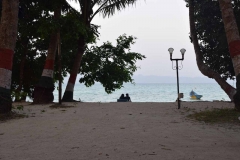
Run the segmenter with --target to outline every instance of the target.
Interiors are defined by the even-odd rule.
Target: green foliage
[[[28,95],[28,93],[23,91],[21,92],[17,92],[19,91],[15,90],[11,92],[11,95],[12,99],[15,99],[15,101],[21,101],[21,100],[26,98]]]
[[[33,88],[38,81],[41,75],[44,63],[46,57],[47,49],[49,41],[49,37],[52,27],[47,27],[52,23],[48,20],[51,19],[50,10],[44,10],[47,8],[46,5],[48,3],[41,3],[35,0],[22,0],[19,4],[19,11],[18,35],[16,43],[14,59],[13,58],[12,80],[12,84],[11,88],[12,92],[12,97],[18,100],[25,97],[27,92],[27,96],[32,97]],[[48,24],[45,29],[43,29],[45,24]]]
[[[19,15],[18,34],[13,62],[12,77],[12,97],[18,99],[25,96],[26,92],[28,97],[32,98],[32,93],[35,86],[38,82],[41,76],[43,70],[50,38],[52,31],[56,30],[56,28],[60,27],[61,37],[62,46],[61,47],[63,63],[62,64],[63,68],[62,77],[66,76],[70,69],[73,57],[77,51],[77,46],[79,35],[83,35],[88,43],[91,43],[95,41],[97,35],[99,34],[97,30],[98,26],[92,24],[90,28],[86,27],[80,19],[80,14],[69,6],[65,0],[60,2],[61,1],[56,0],[49,2],[45,0],[41,1],[33,0],[22,0],[19,4]],[[53,13],[55,6],[62,4],[62,15],[59,20],[55,20]],[[55,82],[57,78],[58,80],[57,70],[54,74]],[[58,67],[56,62],[54,67]]]
[[[235,75],[232,62],[228,48],[228,45],[224,28],[224,23],[223,25],[219,4],[217,1],[201,0],[193,0],[194,8],[195,23],[197,35],[198,40],[200,44],[200,49],[203,54],[203,62],[212,69],[221,75],[225,79],[229,78],[234,80]],[[240,25],[240,19],[239,21],[240,11],[239,4],[239,0],[233,0],[234,6],[234,11],[237,21],[239,27]]]
[[[238,118],[240,117],[240,112],[235,109],[215,109],[211,110],[208,110],[192,114],[187,117],[195,119],[199,121],[203,121],[207,123],[231,123],[240,124],[240,122]]]
[[[76,23],[80,23],[82,24],[70,25],[68,24],[75,24],[73,23],[65,23],[67,24],[63,26],[61,30],[61,45],[62,65],[62,78],[67,76],[67,73],[70,73],[72,65],[74,62],[74,58],[77,52],[78,46],[78,44],[79,34],[83,33],[85,36],[86,40],[88,44],[92,44],[95,43],[96,40],[99,35],[98,30],[99,26],[92,24],[91,24],[90,28],[85,28],[81,21],[76,21]],[[58,65],[59,64],[55,63],[55,67],[54,78],[56,81],[58,78]],[[70,27],[68,26],[72,26],[70,30],[73,32],[69,32],[69,29],[66,29]],[[74,29],[78,27],[79,26],[84,27],[82,28]],[[56,62],[58,61],[58,57],[57,55]],[[82,32],[84,29],[85,33]]]
[[[124,0],[110,1],[99,1],[101,0],[91,1],[79,0],[82,11],[80,13],[71,8],[65,0],[56,0],[50,1],[44,0],[40,1],[34,0],[22,0],[19,4],[19,20],[18,35],[14,58],[12,78],[12,96],[18,99],[27,95],[31,98],[33,90],[41,75],[46,57],[51,33],[60,27],[61,37],[62,68],[62,78],[67,75],[70,71],[74,58],[73,58],[77,52],[79,37],[82,37],[86,43],[94,43],[99,35],[98,30],[99,26],[90,24],[91,21],[94,16],[93,9],[93,5],[98,5],[99,9],[96,13],[100,12],[103,13],[105,7],[105,11],[110,10],[112,15],[114,8],[117,10],[121,9],[126,5],[134,4],[135,0]],[[91,77],[97,77],[99,82],[106,86],[108,93],[116,88],[120,88],[123,82],[133,82],[130,76],[137,68],[134,63],[138,59],[145,58],[138,53],[130,52],[128,54],[123,56],[126,66],[123,67],[123,71],[120,72],[118,67],[112,63],[108,62],[99,62],[103,68],[105,73],[112,73],[113,72],[121,74],[124,72],[124,76],[117,79],[117,75],[111,79],[115,81],[113,86],[108,86],[106,80],[103,80],[106,75],[99,72],[97,68],[98,73]],[[56,7],[59,7],[60,4],[62,8],[62,17],[58,20],[54,19],[53,13]],[[122,48],[129,49],[128,46],[124,46],[128,42],[124,42],[125,37],[119,40],[119,46],[122,45]],[[58,78],[58,72],[57,68],[59,64],[55,63],[54,81],[56,82]],[[89,53],[84,56],[88,61],[86,64],[92,63],[91,54]],[[85,75],[88,75],[90,71],[88,69],[80,71]],[[114,60],[119,64],[123,65],[123,62],[117,62],[118,60]],[[111,4],[107,6],[101,4],[106,3]],[[89,6],[91,4],[87,10],[83,7]],[[133,38],[132,38],[129,43],[133,43]],[[85,13],[86,15],[87,19],[83,18]],[[87,85],[93,84],[88,81]],[[117,52],[124,52],[123,49]],[[103,54],[103,58],[108,56]]]
[[[16,107],[14,106],[11,108],[19,111],[23,111],[24,107],[23,105],[17,105]]]
[[[85,54],[83,57],[80,72],[83,76],[80,80],[80,83],[84,83],[87,86],[91,86],[96,82],[100,82],[104,86],[107,93],[110,93],[122,87],[124,82],[133,82],[133,79],[131,77],[137,69],[136,62],[137,60],[141,60],[145,58],[145,56],[138,53],[132,52],[130,50],[131,45],[134,44],[135,37],[123,35],[117,38],[117,46],[113,46],[109,41],[100,46],[93,46],[86,50]]]

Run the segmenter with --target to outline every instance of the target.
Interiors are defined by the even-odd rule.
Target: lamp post
[[[172,61],[176,61],[176,66],[173,66],[173,62],[172,65],[172,69],[175,70],[176,70],[177,78],[177,87],[178,99],[177,97],[178,105],[178,109],[180,109],[180,105],[179,92],[179,81],[178,70],[181,70],[183,67],[181,62],[181,66],[178,66],[178,61],[183,61],[184,59],[184,55],[186,51],[184,48],[180,50],[181,54],[182,54],[182,58],[180,59],[173,59],[172,56],[174,50],[173,48],[169,48],[168,50],[170,54],[170,60]]]

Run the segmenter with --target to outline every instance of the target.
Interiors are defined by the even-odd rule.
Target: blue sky
[[[106,41],[115,42],[118,36],[125,33],[137,37],[136,43],[132,47],[132,51],[140,53],[148,57],[142,61],[137,62],[137,64],[140,68],[134,75],[143,75],[148,76],[152,75],[157,76],[169,76],[176,77],[176,71],[172,70],[172,63],[169,55],[168,48],[174,47],[173,58],[181,58],[180,49],[185,48],[186,49],[185,58],[183,62],[183,69],[179,71],[179,75],[185,77],[204,77],[197,68],[195,55],[193,46],[190,42],[189,37],[189,22],[188,9],[184,0],[139,0],[136,4],[125,9],[108,18],[103,18],[102,15],[96,15],[92,22],[93,24],[100,25],[100,37],[97,43],[99,45]],[[78,8],[77,4],[72,3],[74,7]]]

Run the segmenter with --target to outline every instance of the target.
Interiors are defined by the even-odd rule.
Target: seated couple
[[[130,101],[131,103],[131,100],[128,93],[127,93],[125,98],[124,94],[121,95],[119,99],[120,100]]]

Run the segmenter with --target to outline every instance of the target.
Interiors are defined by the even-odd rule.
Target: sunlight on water
[[[101,84],[96,84],[91,87],[86,87],[82,84],[78,84],[75,86],[74,97],[75,100],[80,100],[84,102],[116,102],[120,95],[128,93],[130,95],[132,102],[174,102],[177,98],[177,84],[163,84],[157,84],[124,84],[124,87],[119,90],[117,90],[111,94],[107,94]],[[184,94],[183,101],[192,101],[189,96],[189,92],[193,89],[197,93],[204,96],[200,99],[204,101],[222,100],[226,101],[230,101],[229,97],[225,93],[218,84],[210,83],[212,84],[180,84],[179,92]],[[55,99],[54,100],[56,103],[58,100],[58,91],[55,89],[54,94]],[[63,85],[63,89],[65,89],[65,85]]]

